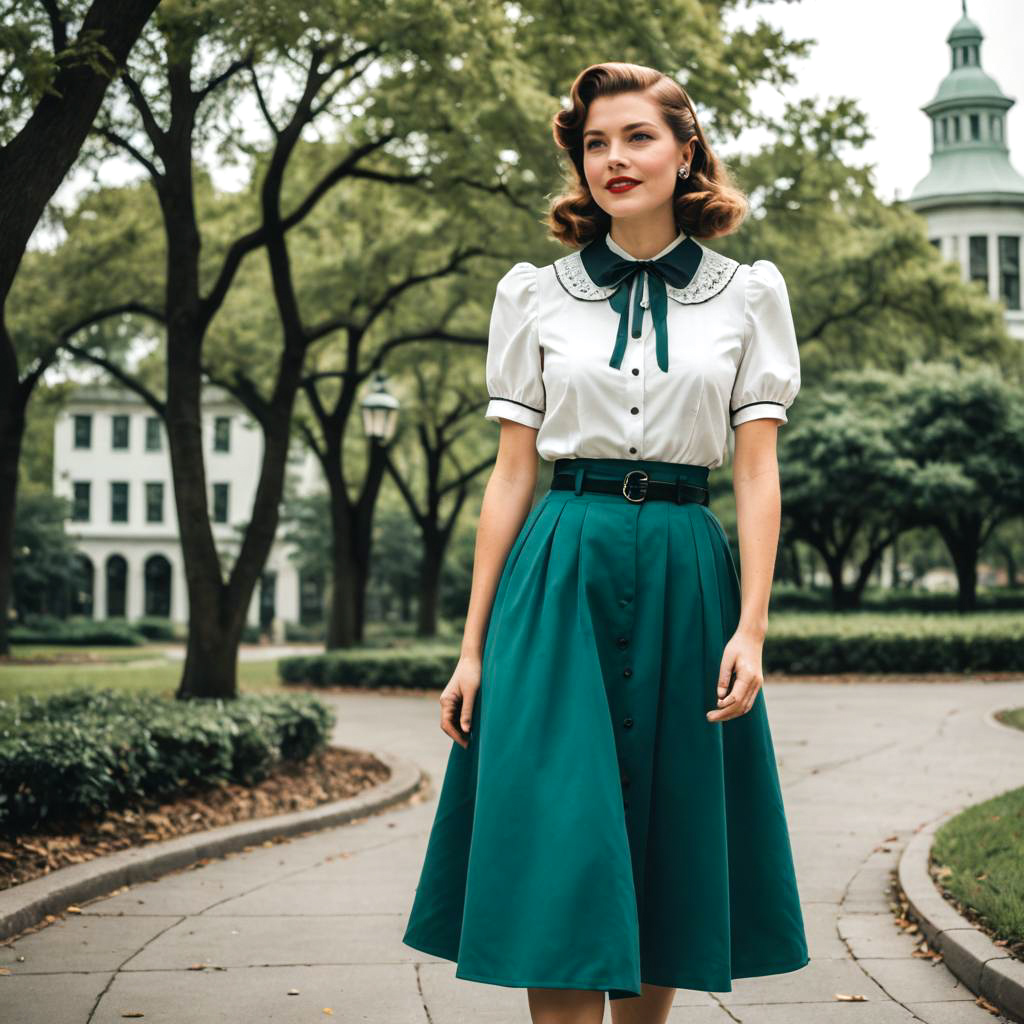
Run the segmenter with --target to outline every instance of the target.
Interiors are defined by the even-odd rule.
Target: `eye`
[[[630,137],[630,141],[640,137],[652,139],[653,135],[644,131],[636,131]],[[595,144],[600,144],[601,140],[597,139],[592,139],[587,144],[585,148],[589,150],[593,149]]]

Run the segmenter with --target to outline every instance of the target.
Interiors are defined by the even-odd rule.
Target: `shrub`
[[[0,827],[7,831],[37,827],[45,821],[76,819],[144,797],[166,794],[188,786],[209,786],[224,782],[252,785],[265,778],[280,760],[302,760],[326,744],[335,720],[333,711],[317,699],[306,695],[245,695],[233,700],[176,701],[153,695],[135,695],[106,690],[77,689],[47,697],[23,696],[0,702]]]
[[[12,643],[41,645],[96,646],[134,646],[144,643],[143,635],[122,621],[116,620],[97,621],[89,619],[76,619],[64,620],[49,616],[31,616],[22,624],[11,627],[9,634]]]

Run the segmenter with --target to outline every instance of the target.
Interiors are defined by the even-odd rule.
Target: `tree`
[[[785,428],[785,441],[780,447],[780,480],[785,497],[783,534],[786,542],[803,541],[820,554],[832,582],[832,607],[838,610],[858,607],[864,590],[883,552],[908,525],[913,510],[909,495],[916,465],[899,451],[897,435],[898,423],[890,414],[895,383],[891,372],[870,370],[838,374],[828,385],[803,395],[799,412]],[[853,560],[857,562],[855,581],[847,588],[843,573]]]
[[[486,402],[456,379],[449,383],[453,362],[449,352],[441,351],[431,365],[422,361],[409,366],[415,386],[415,406],[412,413],[416,423],[417,456],[424,470],[416,475],[386,455],[386,468],[405,503],[422,539],[417,608],[417,636],[432,637],[436,635],[444,563],[460,516],[471,494],[474,482],[494,464],[493,454],[488,450],[481,455],[466,452],[464,437],[478,435]],[[422,502],[416,495],[413,482],[417,476],[422,476]]]
[[[19,492],[14,539],[13,605],[19,619],[23,621],[30,614],[60,615],[65,613],[68,593],[76,578],[76,554],[74,544],[63,528],[70,511],[68,501],[41,489],[27,489]]]
[[[38,382],[59,351],[59,341],[51,337],[24,339],[10,328],[8,299],[30,238],[53,195],[73,165],[103,101],[111,77],[123,63],[159,0],[96,0],[89,6],[79,3],[14,4],[0,25],[0,655],[9,651],[7,627],[13,568],[12,550],[20,454],[29,400]]]
[[[874,366],[901,372],[916,360],[959,359],[997,365],[1018,377],[1024,367],[1024,350],[1007,333],[1002,308],[972,284],[961,281],[956,265],[944,261],[928,242],[924,219],[901,204],[886,204],[875,195],[872,171],[850,164],[848,156],[868,139],[863,113],[849,100],[835,100],[823,105],[813,99],[787,105],[772,142],[756,154],[736,158],[731,165],[751,197],[752,214],[741,231],[727,240],[722,250],[747,263],[762,258],[774,260],[786,276],[800,347],[803,384],[812,386],[826,382],[836,371]]]
[[[996,367],[959,368],[953,365],[916,365],[898,384],[894,409],[901,455],[917,464],[912,493],[915,524],[935,527],[949,551],[958,579],[958,609],[964,612],[976,608],[977,565],[980,551],[999,525],[1024,516],[1024,405],[1020,381],[1007,381]]]

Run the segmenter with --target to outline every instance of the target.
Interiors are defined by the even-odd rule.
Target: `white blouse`
[[[691,281],[683,288],[668,287],[669,370],[663,371],[656,362],[654,321],[646,304],[647,273],[642,275],[645,291],[642,335],[629,340],[620,367],[609,366],[620,318],[607,299],[616,289],[594,283],[576,251],[543,267],[517,262],[499,281],[491,314],[485,374],[489,400],[484,416],[494,422],[505,418],[538,429],[536,445],[541,458],[606,457],[718,466],[726,459],[729,429],[755,418],[773,417],[783,423],[800,387],[799,354],[785,281],[774,263],[764,259],[743,265],[701,245],[702,257]],[[604,242],[621,257],[636,260],[607,234]],[[659,258],[687,238],[684,232],[652,259]]]

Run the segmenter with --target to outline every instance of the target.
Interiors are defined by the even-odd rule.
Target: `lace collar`
[[[728,285],[740,264],[736,261],[694,241],[702,251],[702,257],[697,269],[689,283],[680,289],[668,285],[666,290],[669,297],[682,304],[694,304],[706,301],[719,293]],[[589,301],[607,300],[616,290],[614,286],[603,287],[595,283],[587,273],[580,252],[576,251],[554,261],[553,266],[557,280],[568,293],[578,299]]]

